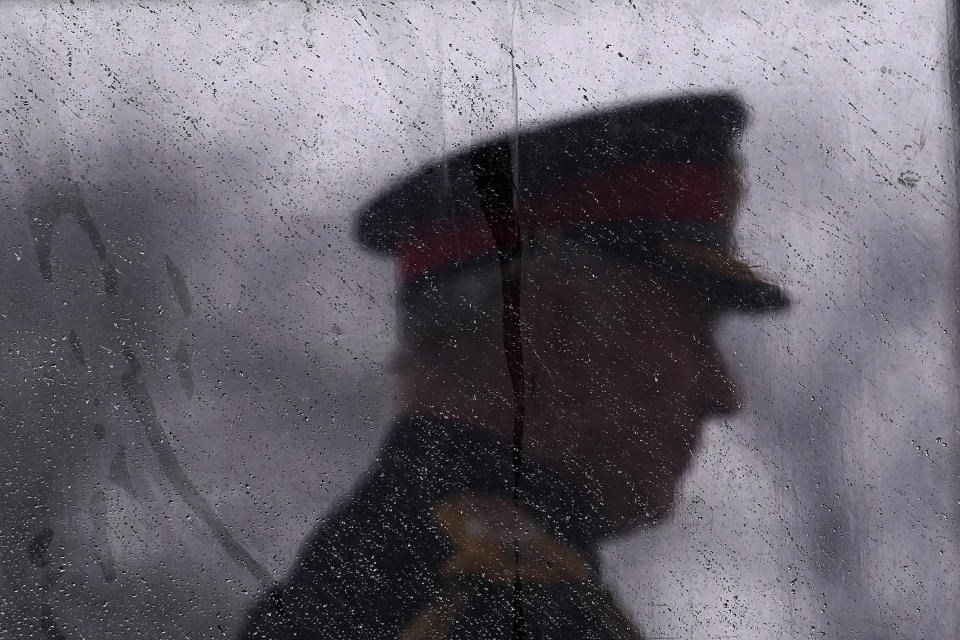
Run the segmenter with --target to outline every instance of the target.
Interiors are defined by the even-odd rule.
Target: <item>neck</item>
[[[489,431],[502,438],[512,438],[514,415],[514,395],[507,373],[502,353],[491,355],[478,354],[464,360],[459,366],[453,367],[448,359],[440,357],[435,358],[446,362],[417,362],[405,373],[401,386],[402,403],[406,412],[445,417]]]
[[[399,420],[383,456],[385,460],[396,460],[402,473],[411,473],[410,484],[416,485],[428,502],[444,495],[486,495],[510,502],[514,484],[511,449],[510,444],[489,429],[480,428],[472,422],[431,414],[413,413]],[[552,466],[531,457],[524,465],[520,482],[519,505],[545,525],[556,528],[569,541],[588,546],[611,534],[599,507],[601,502],[581,484],[572,481]]]

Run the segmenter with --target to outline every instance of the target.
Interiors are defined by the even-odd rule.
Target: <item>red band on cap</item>
[[[578,182],[568,184],[547,198],[520,204],[519,223],[531,229],[546,229],[581,223],[613,223],[637,220],[675,221],[689,223],[719,224],[727,220],[731,212],[735,194],[730,168],[711,165],[654,165],[646,164],[609,170],[587,176]],[[431,222],[420,227],[398,253],[399,279],[403,282],[417,275],[494,253],[496,249],[489,225],[479,212],[465,212],[460,215]]]
[[[442,219],[420,228],[414,238],[401,248],[398,261],[398,277],[401,283],[418,275],[456,264],[458,261],[473,259],[495,253],[496,247],[491,230],[485,218],[478,211],[467,215]]]

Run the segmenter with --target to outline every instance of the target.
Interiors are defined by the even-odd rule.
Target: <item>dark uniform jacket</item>
[[[249,613],[241,639],[258,639],[502,639],[619,639],[641,637],[599,578],[596,548],[599,520],[593,504],[574,487],[543,466],[524,460],[519,499],[514,501],[510,445],[489,433],[447,420],[414,416],[397,421],[377,463],[350,499],[310,536],[286,581],[263,598]],[[520,621],[519,636],[513,627]]]

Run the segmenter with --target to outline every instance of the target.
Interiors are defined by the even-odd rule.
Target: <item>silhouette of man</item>
[[[735,411],[739,401],[712,339],[718,316],[729,310],[754,311],[785,307],[785,295],[733,255],[732,228],[740,191],[736,145],[746,114],[738,98],[726,94],[683,96],[629,105],[498,139],[426,167],[379,196],[359,216],[359,236],[364,245],[394,255],[398,265],[401,338],[396,362],[405,405],[373,469],[362,479],[354,494],[310,536],[286,581],[260,601],[249,615],[243,638],[463,638],[640,638],[640,633],[601,581],[595,549],[604,539],[655,523],[672,505],[680,478],[691,461],[705,419]]]

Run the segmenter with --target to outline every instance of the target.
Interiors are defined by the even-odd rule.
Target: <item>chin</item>
[[[638,492],[630,499],[624,501],[616,511],[606,513],[606,518],[610,526],[611,536],[628,534],[637,530],[654,526],[662,522],[674,511],[674,501],[672,497],[666,500],[656,498],[653,494],[646,492]]]

